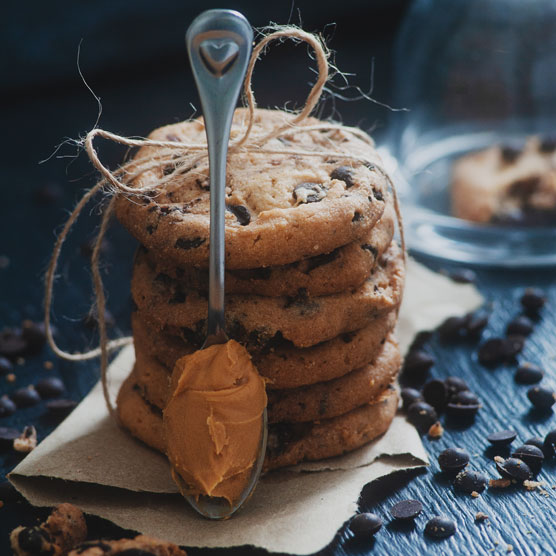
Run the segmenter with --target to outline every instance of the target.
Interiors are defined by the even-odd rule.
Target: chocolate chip
[[[449,402],[458,392],[464,391],[468,391],[469,387],[465,381],[459,377],[455,376],[449,376],[443,381],[447,389],[448,398]]]
[[[354,331],[349,333],[344,333],[340,335],[340,337],[344,343],[350,343],[352,342],[355,335]]]
[[[546,298],[544,292],[536,288],[527,288],[524,292],[520,299],[520,302],[526,313],[533,316],[537,316],[539,312],[544,306],[546,302]]]
[[[14,368],[12,363],[6,357],[0,356],[0,376],[8,374],[13,372]]]
[[[438,379],[434,379],[427,382],[424,386],[422,390],[423,397],[426,402],[434,407],[438,411],[442,411],[448,399],[448,390],[444,381]]]
[[[363,219],[363,215],[360,213],[361,212],[355,211],[353,216],[352,218],[352,222],[357,222],[362,220]]]
[[[543,451],[546,458],[552,458],[556,456],[556,429],[551,430],[553,431],[548,432],[544,440],[543,445]]]
[[[372,245],[368,244],[365,244],[361,245],[361,249],[369,251],[372,254],[374,259],[376,259],[378,254],[378,252],[377,248]]]
[[[440,341],[444,343],[448,343],[453,342],[462,338],[465,329],[466,323],[465,317],[452,316],[446,319],[437,329],[437,331]]]
[[[412,404],[416,402],[420,402],[424,401],[422,395],[418,390],[411,388],[404,388],[401,390],[402,406],[403,410],[407,411]]]
[[[556,149],[556,136],[552,135],[542,137],[539,147],[539,151],[543,153],[553,153]]]
[[[440,539],[449,537],[456,533],[456,526],[455,522],[451,519],[445,516],[435,516],[428,521],[425,527],[425,534],[431,537]]]
[[[448,448],[439,454],[438,461],[441,470],[447,473],[458,473],[464,469],[468,465],[470,458],[467,452],[460,448]]]
[[[524,444],[516,449],[512,454],[512,458],[516,458],[526,463],[530,468],[533,472],[538,473],[542,466],[544,459],[544,455],[543,451],[539,447],[529,444]]]
[[[67,399],[56,399],[58,400],[53,400],[46,403],[46,407],[49,415],[57,419],[64,418],[71,413],[76,406],[77,406],[77,402]]]
[[[381,518],[376,513],[365,512],[367,513],[356,514],[350,521],[348,527],[357,540],[362,540],[377,533],[381,528],[383,523]]]
[[[505,459],[499,457],[495,463],[497,468],[501,476],[517,482],[522,483],[523,481],[531,479],[532,475],[531,469],[529,467],[525,462],[517,458],[512,457]]]
[[[54,398],[59,396],[65,392],[65,386],[61,379],[54,377],[49,377],[37,382],[34,386],[36,391],[38,392],[42,399]]]
[[[41,399],[38,393],[33,386],[28,386],[28,387],[19,389],[15,391],[10,394],[10,399],[16,404],[17,408],[22,408],[29,407],[35,405],[41,401]]]
[[[431,425],[435,423],[438,419],[436,411],[432,406],[425,402],[421,402],[417,401],[410,405],[407,411],[407,420],[416,427],[419,432],[423,433],[427,432]]]
[[[168,304],[172,305],[177,304],[185,303],[187,296],[187,295],[182,289],[181,291],[178,287],[174,292],[171,298],[168,300]]]
[[[517,435],[516,431],[510,430],[502,430],[489,434],[487,437],[488,442],[495,446],[506,446],[512,443],[515,439]]]
[[[522,351],[525,344],[526,339],[524,336],[516,335],[509,335],[505,340],[505,344],[506,360],[511,361]]]
[[[147,225],[146,228],[147,233],[150,235],[152,235],[156,229],[155,226],[151,225]]]
[[[403,520],[413,520],[422,512],[423,508],[422,504],[417,500],[410,499],[406,500],[403,500],[395,504],[390,508],[390,512],[394,519]]]
[[[529,389],[527,393],[527,396],[532,404],[536,409],[543,410],[549,410],[556,401],[556,393],[552,390],[548,388],[541,386],[536,386]]]
[[[418,350],[422,350],[428,342],[433,336],[433,331],[419,331],[415,336],[410,346],[408,351],[411,352]]]
[[[473,393],[469,391],[461,391],[455,394],[446,407],[446,413],[451,416],[456,418],[469,419],[473,418],[481,407],[478,397]]]
[[[484,491],[488,483],[488,478],[481,472],[470,470],[464,470],[457,474],[454,481],[454,488],[458,491],[470,494],[474,492],[481,493]]]
[[[3,355],[11,359],[14,359],[25,354],[27,348],[27,344],[23,338],[20,329],[5,328],[0,333],[0,355]]]
[[[338,258],[340,254],[338,248],[328,253],[314,256],[310,258],[303,262],[303,272],[307,274],[316,268],[323,266],[332,262]]]
[[[522,315],[513,319],[508,325],[506,329],[506,335],[512,335],[527,336],[531,334],[534,328],[534,325],[531,319],[524,315]]]
[[[465,284],[475,283],[477,278],[476,274],[472,269],[461,268],[448,272],[447,275],[453,282]]]
[[[46,544],[51,542],[50,536],[46,530],[38,526],[28,527],[21,530],[18,535],[17,540],[20,549],[30,554],[49,554],[43,550]]]
[[[170,175],[171,174],[176,170],[176,166],[174,165],[166,165],[163,169],[163,175],[166,176]]]
[[[339,180],[345,182],[346,188],[350,188],[354,185],[353,178],[353,169],[347,166],[341,166],[331,171],[330,178],[334,180]]]
[[[422,376],[426,374],[434,364],[435,362],[434,358],[422,350],[413,350],[408,353],[405,358],[402,373],[408,376]]]
[[[320,201],[326,197],[326,190],[321,183],[305,182],[296,186],[293,191],[293,197],[299,204],[316,202]]]
[[[17,407],[11,399],[7,395],[3,395],[0,399],[0,418],[9,416],[15,413]]]
[[[226,209],[230,211],[236,218],[241,226],[247,226],[251,221],[251,215],[247,207],[240,205],[226,205]]]
[[[514,378],[517,383],[524,384],[534,384],[540,382],[544,376],[544,370],[540,367],[531,363],[526,362],[520,365],[515,371]]]
[[[379,190],[373,187],[373,194],[376,200],[380,201],[384,201],[384,198],[383,193]]]
[[[479,339],[483,331],[488,324],[489,316],[484,312],[478,312],[474,313],[470,313],[464,317],[465,320],[463,328],[463,331],[469,339]]]
[[[511,146],[500,146],[500,153],[502,161],[509,164],[515,162],[521,154],[522,150]]]
[[[505,338],[490,338],[483,343],[479,348],[478,353],[478,359],[481,364],[485,366],[495,366],[504,362],[507,358],[507,343]]]
[[[299,288],[294,296],[287,296],[285,301],[284,308],[288,308],[297,306],[301,306],[305,305],[308,301],[308,294],[306,288]]]
[[[532,437],[530,438],[523,443],[526,445],[531,445],[543,450],[543,444],[544,440],[542,438],[538,437]]]
[[[178,238],[173,246],[176,248],[187,250],[197,248],[206,242],[206,238],[197,237],[192,239],[186,238]]]
[[[19,437],[20,433],[17,429],[2,427],[0,427],[0,450],[5,450],[10,449],[13,445],[13,440]]]

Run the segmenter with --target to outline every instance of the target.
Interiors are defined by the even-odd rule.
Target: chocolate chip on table
[[[15,404],[19,408],[24,408],[29,407],[35,405],[41,401],[40,396],[33,386],[29,386],[27,387],[18,389],[10,394],[10,398]]]
[[[468,453],[464,450],[460,448],[448,448],[439,454],[438,458],[438,462],[441,470],[446,473],[458,473],[464,469],[468,465],[470,458]]]
[[[488,478],[481,472],[470,470],[464,470],[457,474],[454,480],[454,488],[458,491],[470,494],[475,493],[482,493],[485,489],[488,483]]]
[[[521,304],[526,313],[533,316],[537,316],[539,311],[542,309],[546,302],[546,298],[544,292],[536,288],[527,288],[524,292],[520,299]]]
[[[478,352],[478,359],[481,364],[485,366],[495,366],[504,362],[507,360],[508,348],[507,338],[490,338],[480,345]]]
[[[304,182],[295,187],[292,193],[294,199],[300,204],[318,202],[326,197],[326,191],[321,183],[308,182]]]
[[[443,381],[447,389],[448,395],[449,400],[455,396],[459,392],[464,391],[468,391],[469,387],[465,381],[459,377],[455,376],[449,376]]]
[[[505,459],[498,456],[495,460],[496,467],[502,477],[521,483],[526,480],[530,480],[533,475],[528,465],[520,459],[513,457]]]
[[[226,209],[230,211],[236,218],[241,226],[247,226],[251,221],[251,215],[247,207],[240,205],[226,205]]]
[[[31,355],[36,355],[42,350],[47,340],[44,323],[37,323],[30,320],[24,320],[21,328],[22,332],[22,339],[27,343],[26,354]]]
[[[407,416],[407,420],[416,427],[419,432],[423,434],[427,432],[431,425],[433,425],[438,419],[436,411],[432,406],[425,402],[415,402],[408,407]]]
[[[422,396],[420,392],[413,388],[403,388],[400,393],[402,400],[402,410],[407,411],[410,406],[414,403],[424,401]]]
[[[524,384],[535,384],[539,382],[543,379],[544,375],[544,370],[540,367],[531,363],[526,362],[520,365],[516,370],[514,375],[514,379],[517,383]]]
[[[521,460],[527,464],[533,472],[538,473],[538,472],[542,466],[544,459],[544,455],[543,451],[539,447],[529,444],[525,444],[517,448],[512,454],[511,453],[512,458],[516,458]]]
[[[444,381],[438,379],[434,379],[429,381],[423,386],[422,393],[424,400],[438,411],[442,411],[448,400],[448,389]]]
[[[395,504],[390,508],[390,512],[394,519],[401,520],[412,520],[416,518],[422,511],[423,507],[420,501],[411,499],[403,500]]]
[[[543,450],[543,447],[544,439],[543,439],[539,437],[531,437],[524,442],[525,445],[531,445]]]
[[[365,540],[367,537],[372,536],[378,532],[382,526],[383,522],[381,518],[377,514],[369,512],[357,514],[350,520],[348,528],[357,540]]]
[[[353,169],[347,166],[341,166],[331,171],[330,178],[334,180],[338,180],[342,181],[346,184],[346,188],[350,188],[354,185],[353,178]]]
[[[42,399],[54,398],[59,396],[65,392],[65,386],[61,379],[54,377],[49,377],[37,382],[34,386],[36,391],[38,392]]]
[[[446,319],[437,329],[437,331],[440,341],[444,343],[450,343],[461,339],[463,336],[466,324],[466,317],[453,316]]]
[[[500,447],[509,445],[514,441],[517,436],[516,431],[510,430],[502,430],[489,434],[487,437],[488,442],[494,446]]]
[[[521,154],[522,150],[514,147],[505,145],[500,147],[500,155],[503,162],[508,163],[514,163]]]
[[[413,350],[408,353],[405,358],[402,373],[408,376],[412,376],[412,377],[425,375],[434,364],[435,363],[435,359],[425,352],[421,350]]]
[[[477,340],[481,337],[483,331],[487,325],[489,320],[489,316],[486,312],[478,311],[479,312],[469,313],[465,316],[464,329],[465,334],[467,338]]]
[[[556,392],[548,388],[541,386],[536,386],[529,389],[527,393],[527,396],[532,404],[536,409],[543,410],[549,410],[556,401]]]
[[[543,451],[546,458],[551,458],[556,457],[556,429],[551,430],[553,431],[548,432],[544,439],[543,446]]]
[[[433,331],[419,331],[415,336],[412,342],[408,351],[410,352],[420,350],[424,347],[427,342],[431,339],[433,335]]]
[[[511,335],[528,336],[533,332],[534,328],[534,324],[532,320],[528,317],[524,315],[521,315],[511,320],[506,329],[506,334]]]
[[[473,393],[469,391],[460,391],[452,397],[446,407],[446,413],[451,416],[456,418],[469,419],[473,418],[481,407],[479,398]]]
[[[9,328],[4,328],[0,333],[0,354],[11,359],[14,359],[25,354],[27,348],[27,344],[23,338],[21,330]]]
[[[20,431],[12,428],[0,427],[0,450],[4,450],[9,449],[13,447],[13,441],[20,436]]]
[[[0,418],[9,416],[15,413],[17,407],[13,401],[6,395],[0,397]]]
[[[72,400],[64,399],[56,399],[46,403],[46,407],[49,415],[55,418],[65,418],[77,406],[77,402]]]
[[[426,535],[431,537],[440,539],[445,538],[452,536],[456,531],[456,526],[455,521],[445,516],[435,516],[428,521],[425,527],[424,531]]]

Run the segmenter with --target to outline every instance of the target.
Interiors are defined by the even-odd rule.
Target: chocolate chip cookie
[[[338,129],[327,131],[302,131],[306,127],[323,123],[314,118],[308,118],[289,133],[267,143],[263,147],[277,151],[305,151],[338,153],[333,157],[312,157],[286,153],[269,154],[243,149],[228,153],[226,203],[226,268],[231,269],[245,269],[287,264],[324,253],[328,253],[343,245],[366,238],[384,211],[387,191],[387,181],[376,168],[381,162],[372,144]],[[119,196],[116,201],[116,215],[122,223],[147,249],[156,251],[161,258],[174,260],[177,265],[192,264],[207,268],[209,256],[209,195],[207,158],[199,159],[198,153],[190,153],[191,161],[176,166],[171,155],[163,165],[145,172],[133,181],[132,186],[144,187],[166,177],[168,181],[147,195]],[[202,118],[159,128],[148,135],[152,139],[193,143],[205,142]],[[272,110],[256,110],[252,138],[293,119],[293,114]],[[135,157],[136,164],[151,163],[161,158],[161,149],[157,147],[142,147]],[[238,109],[234,118],[232,138],[241,133],[246,111]],[[342,158],[342,153],[365,158],[367,163]]]

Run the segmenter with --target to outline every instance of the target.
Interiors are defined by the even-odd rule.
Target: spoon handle
[[[198,90],[205,122],[209,159],[210,191],[210,258],[208,316],[208,336],[213,338],[210,343],[225,342],[224,289],[226,160],[233,113],[246,71],[252,46],[253,34],[251,27],[243,15],[235,11],[218,9],[205,11],[196,18],[189,28],[186,35],[186,43],[192,70]]]

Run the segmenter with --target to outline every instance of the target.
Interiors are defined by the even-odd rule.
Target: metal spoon
[[[225,196],[227,152],[233,114],[250,56],[253,34],[251,27],[243,15],[231,10],[210,10],[202,13],[193,22],[186,33],[186,43],[192,70],[199,94],[204,117],[208,148],[210,184],[210,251],[209,274],[208,325],[207,337],[201,349],[228,341],[225,329],[224,304],[225,228]],[[231,516],[247,499],[256,485],[261,470],[266,447],[267,419],[266,408],[262,416],[263,424],[258,456],[253,466],[252,473],[243,493],[231,507],[226,499],[206,496],[186,497],[193,508],[203,516],[213,519],[225,519]]]

